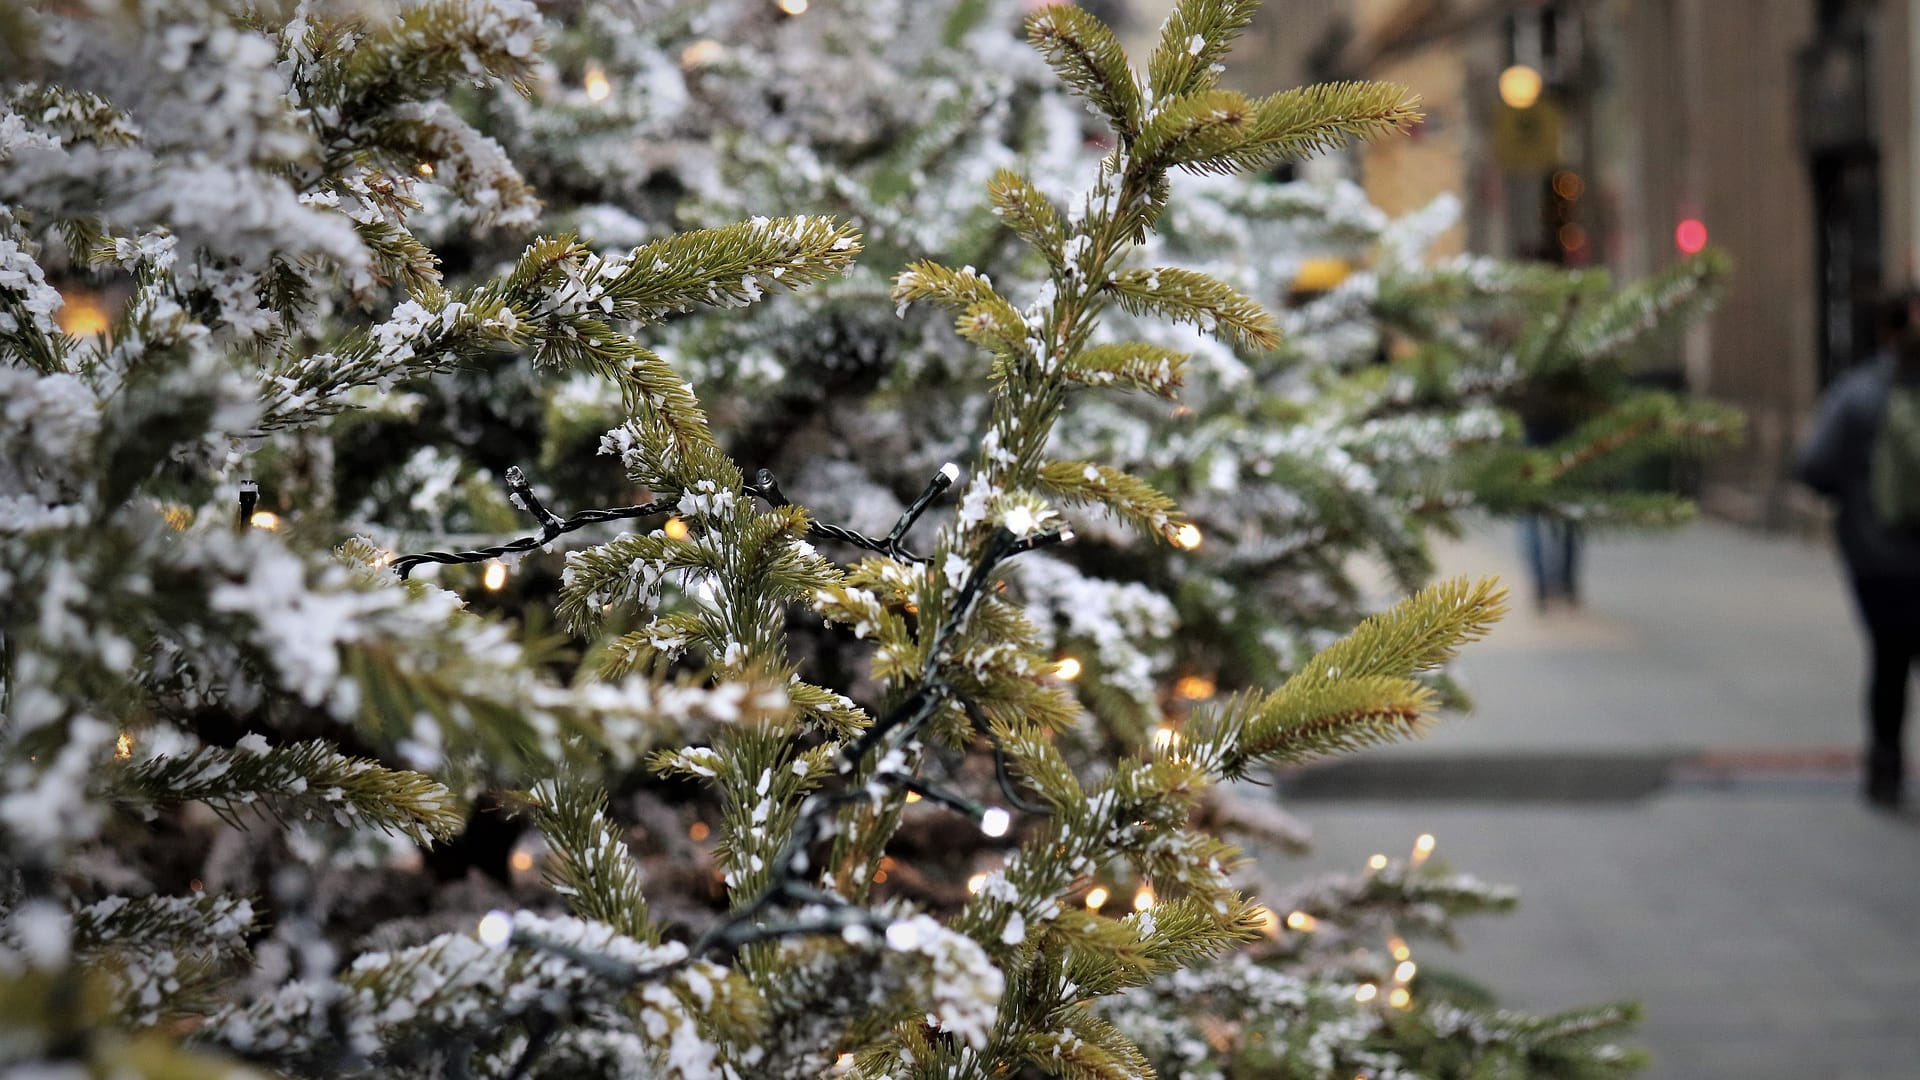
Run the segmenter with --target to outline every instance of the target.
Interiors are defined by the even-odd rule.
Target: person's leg
[[[1540,516],[1530,515],[1520,519],[1521,537],[1524,551],[1532,577],[1536,605],[1544,609],[1548,601],[1551,584],[1548,574],[1547,556],[1546,523]]]
[[[1870,624],[1868,628],[1870,645],[1870,669],[1867,706],[1868,716],[1868,745],[1866,763],[1867,796],[1874,803],[1888,805],[1899,802],[1902,794],[1904,774],[1903,728],[1915,648],[1914,636],[1894,626]]]
[[[1564,594],[1570,604],[1577,605],[1579,600],[1579,564],[1582,544],[1578,525],[1570,521],[1561,523],[1564,531],[1562,544],[1563,556],[1562,581]]]

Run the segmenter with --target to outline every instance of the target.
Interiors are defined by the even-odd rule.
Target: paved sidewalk
[[[1541,617],[1532,610],[1511,530],[1487,530],[1445,552],[1447,573],[1500,573],[1515,588],[1515,614],[1461,663],[1480,707],[1418,744],[1382,750],[1282,786],[1317,835],[1317,852],[1297,864],[1263,868],[1281,881],[1314,868],[1359,867],[1371,851],[1403,852],[1419,832],[1437,834],[1440,859],[1523,891],[1521,912],[1469,924],[1460,956],[1426,955],[1485,982],[1515,1005],[1546,1010],[1630,996],[1649,1010],[1640,1041],[1654,1052],[1657,1080],[1920,1078],[1920,816],[1884,817],[1862,807],[1849,755],[1857,748],[1861,649],[1837,570],[1823,549],[1704,523],[1672,536],[1601,541],[1588,553],[1585,611]]]

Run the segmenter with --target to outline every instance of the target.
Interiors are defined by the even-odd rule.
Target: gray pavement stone
[[[1920,1078],[1920,812],[1893,819],[1861,805],[1852,773],[1828,763],[1752,778],[1737,770],[1721,782],[1683,778],[1649,794],[1587,801],[1503,801],[1498,790],[1477,790],[1474,800],[1342,798],[1337,787],[1291,805],[1316,831],[1316,851],[1301,859],[1263,862],[1259,877],[1281,883],[1317,869],[1358,868],[1372,851],[1403,852],[1421,831],[1439,837],[1438,859],[1522,890],[1519,912],[1469,924],[1459,955],[1429,944],[1423,963],[1459,971],[1496,989],[1512,1005],[1549,1010],[1628,996],[1648,1007],[1641,1042],[1655,1054],[1654,1080],[1737,1078]],[[1480,531],[1442,553],[1447,573],[1500,572],[1516,590],[1516,613],[1460,664],[1479,701],[1475,716],[1446,722],[1429,740],[1368,754],[1402,770],[1519,753],[1576,758],[1803,748],[1853,748],[1857,741],[1861,647],[1839,571],[1820,547],[1703,523],[1676,535],[1601,541],[1589,551],[1585,612],[1539,616],[1524,592],[1516,545],[1507,530]]]

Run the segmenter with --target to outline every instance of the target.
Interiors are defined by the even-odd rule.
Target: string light
[[[1267,907],[1261,906],[1256,909],[1261,931],[1270,937],[1277,939],[1280,933],[1281,923],[1277,914]]]
[[[1399,963],[1396,967],[1393,974],[1394,981],[1402,984],[1410,982],[1416,973],[1417,967],[1413,961],[1406,960]]]
[[[984,886],[988,875],[984,872],[977,872],[970,876],[967,881],[967,889],[970,894],[978,894]]]
[[[696,842],[704,842],[710,834],[710,828],[705,822],[695,821],[689,825],[688,832],[689,838]]]
[[[1056,662],[1054,672],[1055,676],[1064,681],[1071,681],[1077,678],[1082,672],[1082,664],[1078,659],[1071,657],[1065,657]]]
[[[488,913],[478,922],[477,935],[480,942],[488,948],[498,950],[506,947],[512,936],[512,925],[510,917],[504,912],[496,910]]]
[[[909,791],[904,799],[907,804],[912,804],[921,801],[922,797],[918,792]]]
[[[114,756],[116,760],[128,760],[132,757],[133,739],[130,733],[123,731],[118,736],[116,742]]]
[[[989,807],[982,812],[979,826],[982,833],[988,837],[997,838],[1006,835],[1010,827],[1011,821],[1010,814],[1004,809],[996,806]]]
[[[1373,871],[1385,870],[1389,862],[1388,858],[1385,854],[1376,853],[1369,857],[1368,862],[1368,867]]]
[[[1167,753],[1177,748],[1181,738],[1175,729],[1162,723],[1154,728],[1152,734],[1152,744],[1155,751],[1159,753]]]
[[[685,540],[689,534],[689,528],[685,521],[678,517],[672,517],[662,526],[662,530],[667,537],[676,541]]]
[[[683,50],[680,57],[681,66],[686,70],[694,70],[715,63],[725,55],[725,47],[719,42],[710,38],[703,38],[692,43]]]
[[[809,10],[810,4],[809,0],[776,0],[777,5],[781,11],[791,16],[798,16],[804,14]]]
[[[1397,936],[1389,939],[1389,950],[1396,961],[1406,961],[1410,956],[1410,949],[1405,941]]]
[[[1435,849],[1437,841],[1432,833],[1418,835],[1414,844],[1411,860],[1412,865],[1419,866],[1429,858]]]
[[[193,513],[188,508],[177,505],[168,505],[162,509],[161,514],[168,526],[176,531],[184,531],[191,523],[193,519]]]
[[[1217,693],[1217,685],[1211,677],[1194,674],[1181,677],[1175,684],[1175,693],[1182,698],[1195,701],[1209,699]]]
[[[1303,911],[1296,910],[1287,915],[1286,924],[1289,928],[1298,932],[1307,933],[1313,932],[1317,927],[1317,918]]]
[[[1133,907],[1136,912],[1144,912],[1150,909],[1156,902],[1157,897],[1150,883],[1142,883],[1135,895],[1133,901]]]
[[[534,856],[528,851],[520,850],[512,853],[509,860],[511,869],[521,872],[530,871],[534,865]]]
[[[889,946],[899,951],[908,951],[916,948],[922,938],[919,926],[907,921],[897,921],[890,924],[884,935]]]
[[[1499,94],[1504,103],[1515,109],[1524,110],[1532,107],[1540,98],[1544,83],[1541,73],[1533,67],[1523,64],[1515,64],[1502,71],[1498,78]]]
[[[255,511],[249,518],[249,523],[252,527],[268,531],[274,531],[280,528],[281,520],[278,515],[270,511]]]
[[[500,591],[506,583],[508,575],[507,567],[503,562],[493,561],[488,563],[483,573],[482,584],[489,591]]]
[[[1182,524],[1175,529],[1172,538],[1172,543],[1181,549],[1191,551],[1201,547],[1203,540],[1203,536],[1199,528],[1189,521]]]
[[[435,168],[432,163],[423,161],[417,165],[416,170],[419,176],[429,178],[435,175]]]
[[[93,294],[81,292],[62,293],[62,304],[56,314],[56,320],[62,332],[71,337],[84,338],[98,336],[107,332],[111,324],[110,315]]]
[[[1109,892],[1104,886],[1095,886],[1086,894],[1085,905],[1088,910],[1096,912],[1100,910],[1109,898]]]
[[[589,100],[596,102],[604,101],[610,96],[612,88],[606,73],[598,63],[589,63],[584,75],[584,90]]]
[[[856,1063],[854,1055],[850,1053],[842,1053],[837,1058],[833,1070],[838,1074],[844,1074],[852,1071]]]
[[[1403,1009],[1410,1007],[1411,1001],[1411,995],[1406,987],[1397,987],[1389,994],[1389,1002],[1394,1008]]]
[[[1354,996],[1357,1002],[1366,1003],[1375,999],[1378,994],[1378,987],[1371,983],[1366,983],[1357,988]]]

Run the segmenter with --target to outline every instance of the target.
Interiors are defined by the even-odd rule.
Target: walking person
[[[1869,644],[1868,729],[1864,794],[1873,805],[1892,808],[1902,802],[1905,767],[1903,732],[1912,670],[1920,654],[1920,293],[1908,293],[1886,306],[1883,348],[1874,358],[1837,382],[1822,399],[1811,435],[1799,453],[1798,472],[1802,481],[1837,502],[1836,529],[1839,549],[1849,573]]]

